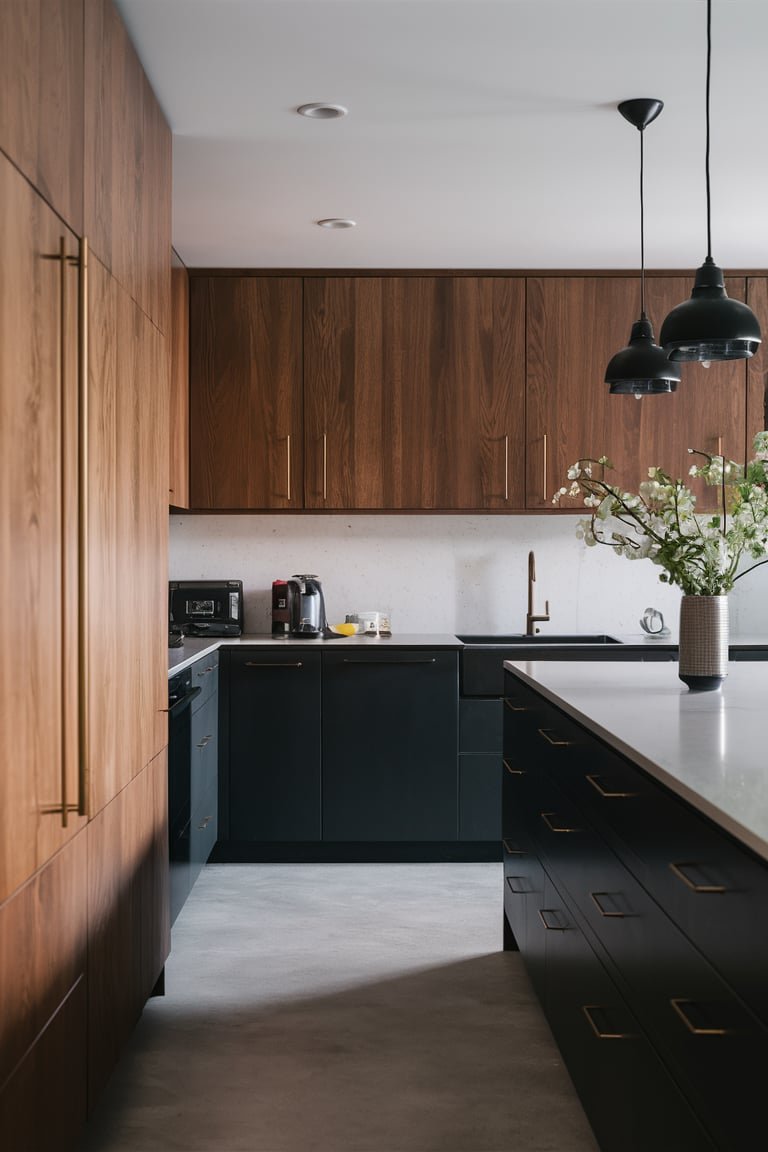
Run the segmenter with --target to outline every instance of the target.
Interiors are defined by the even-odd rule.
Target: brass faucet
[[[533,593],[533,585],[536,579],[535,560],[534,552],[530,551],[528,557],[528,609],[526,617],[526,635],[532,636],[540,630],[533,626],[538,622],[545,622],[550,620],[549,609],[549,601],[545,600],[545,612],[542,616],[534,614]]]

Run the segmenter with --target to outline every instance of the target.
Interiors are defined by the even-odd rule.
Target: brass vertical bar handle
[[[723,457],[723,438],[721,434],[717,438],[717,455]]]
[[[287,436],[287,498],[289,502],[291,499],[291,436],[290,432]]]
[[[629,1038],[630,1033],[624,1033],[611,1029],[600,1026],[597,1022],[594,1014],[605,1010],[599,1005],[592,1004],[590,1005],[582,1005],[582,1010],[595,1036],[599,1039],[616,1039]]]
[[[546,502],[548,497],[548,455],[547,450],[548,446],[547,441],[547,433],[543,433],[543,471],[542,475],[543,481],[543,490],[542,488],[543,501]]]
[[[322,493],[324,502],[327,498],[327,435],[325,432],[323,435],[323,488]]]
[[[505,434],[504,438],[505,446],[505,489],[504,500],[508,502],[509,496],[509,435]]]
[[[69,812],[67,778],[68,758],[67,754],[69,725],[66,687],[70,673],[66,660],[67,649],[66,640],[66,612],[62,611],[61,624],[61,692],[62,738],[60,772],[61,814],[62,827],[67,829]],[[63,427],[66,392],[67,337],[66,322],[68,310],[67,280],[68,266],[65,237],[61,236],[59,243],[59,306],[60,310],[59,333],[59,404]],[[59,457],[60,527],[61,541],[60,570],[62,605],[66,606],[68,599],[67,594],[68,574],[67,551],[64,546],[66,513],[64,495],[67,490],[66,479],[66,437],[62,437]]]
[[[687,1006],[695,1007],[695,1002],[691,1000],[683,998],[672,998],[669,1003],[673,1009],[689,1031],[693,1034],[699,1036],[707,1035],[712,1036],[721,1036],[727,1034],[727,1029],[721,1026],[709,1025],[701,1026],[694,1023],[689,1016],[687,1012]]]
[[[88,486],[89,477],[88,394],[89,379],[88,350],[88,272],[89,254],[87,237],[80,240],[79,263],[78,324],[78,653],[79,687],[78,717],[79,735],[78,815],[88,816],[89,770],[89,700],[88,619],[89,589],[88,571],[89,515]]]

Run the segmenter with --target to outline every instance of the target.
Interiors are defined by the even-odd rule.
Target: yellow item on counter
[[[356,634],[358,626],[354,623],[341,623],[339,624],[333,625],[333,630],[338,633],[345,636],[352,636]]]

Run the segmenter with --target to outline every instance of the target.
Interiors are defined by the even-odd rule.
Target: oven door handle
[[[198,686],[192,689],[173,704],[168,710],[169,718],[176,718],[191,704],[192,700],[202,692],[202,687]]]

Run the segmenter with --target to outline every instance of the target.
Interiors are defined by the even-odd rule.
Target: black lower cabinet
[[[458,656],[453,650],[392,649],[380,652],[325,651],[323,655],[323,731],[322,742],[323,784],[322,827],[324,840],[340,842],[456,841],[458,830],[457,736],[458,714]]]
[[[235,842],[277,842],[320,841],[322,833],[321,789],[321,652],[295,648],[280,650],[274,648],[240,649],[230,652],[229,677],[228,838]]]
[[[768,893],[766,866],[722,831],[695,814],[634,765],[510,673],[505,713],[503,793],[505,948],[518,947],[603,1152],[751,1152],[763,1111],[761,1078],[768,1054],[768,1014],[765,997],[751,973],[768,964],[768,943],[760,912]],[[729,959],[728,945],[742,951],[746,933],[752,933],[751,965]],[[720,876],[719,888],[701,877]]]

